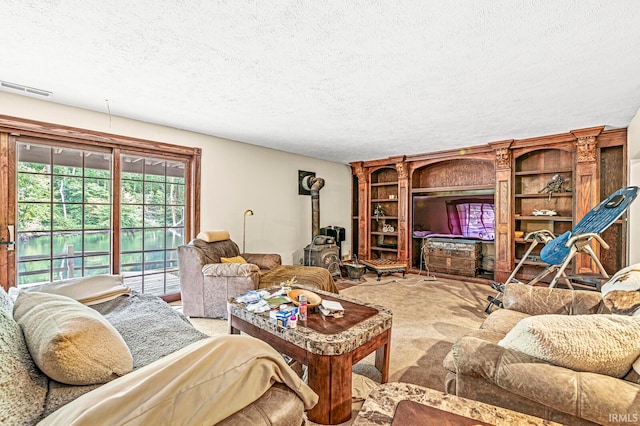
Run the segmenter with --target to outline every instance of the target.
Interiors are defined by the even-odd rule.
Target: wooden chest
[[[481,242],[473,240],[441,238],[428,238],[425,243],[424,253],[425,259],[425,263],[430,271],[470,277],[476,277],[481,263],[482,251]]]

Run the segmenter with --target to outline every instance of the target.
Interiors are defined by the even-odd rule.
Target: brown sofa
[[[281,265],[281,257],[277,254],[261,254],[241,253],[236,243],[229,239],[209,242],[196,238],[189,243],[178,247],[182,305],[184,315],[192,317],[219,318],[227,318],[227,300],[250,290],[274,286],[295,277],[301,285],[317,288],[338,294],[337,288],[329,271],[320,267]],[[221,263],[221,258],[233,258],[241,255],[248,263]]]
[[[610,314],[599,292],[579,291],[514,284],[507,284],[505,288],[503,298],[504,308],[493,311],[485,320],[479,329],[457,340],[444,361],[444,367],[449,371],[445,383],[445,392],[514,410],[549,420],[572,425],[595,424],[618,424],[622,420],[636,422],[640,413],[640,376],[632,369],[622,378],[561,367],[513,349],[507,349],[503,343],[498,344],[520,321],[531,316],[550,314],[573,315]]]
[[[122,338],[133,360],[133,370],[106,383],[72,385],[59,382],[46,375],[46,364],[42,364],[43,356],[31,356],[34,350],[37,355],[53,345],[34,340],[37,331],[22,317],[14,318],[14,302],[0,286],[0,425],[121,424],[160,424],[283,425],[298,426],[306,424],[305,411],[313,406],[317,397],[286,364],[280,355],[265,343],[248,336],[222,336],[211,338],[195,329],[183,316],[159,298],[128,291],[121,285],[120,276],[97,276],[68,282],[63,286],[57,284],[38,286],[37,291],[70,297],[88,304],[98,294],[104,301],[82,308],[88,311],[92,308],[105,318]],[[87,333],[70,332],[63,319],[50,318],[46,327],[65,330],[65,338],[53,342],[61,342],[61,350],[68,354],[63,360],[75,359],[82,366],[93,363],[107,369],[109,364],[80,355],[91,349],[74,350],[74,339],[86,339]],[[19,305],[23,296],[22,292],[15,303],[16,311],[25,311]],[[58,309],[51,300],[46,302],[49,310]]]

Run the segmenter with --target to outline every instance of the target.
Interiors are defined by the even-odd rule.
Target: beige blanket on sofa
[[[266,392],[274,382],[284,383],[300,396],[307,411],[317,403],[318,397],[286,364],[280,355],[266,343],[248,336],[229,335],[203,339],[148,365],[104,385],[74,400],[44,419],[39,425],[89,425],[104,424],[106,420],[111,425],[138,425],[161,424],[181,425],[214,424],[253,402]]]

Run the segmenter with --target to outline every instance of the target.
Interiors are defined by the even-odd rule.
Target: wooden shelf
[[[526,240],[523,238],[514,238],[514,242],[520,244],[528,244],[532,242],[532,240]],[[540,247],[543,247],[545,244],[541,242],[539,244]]]
[[[369,219],[369,229],[365,238],[367,239],[368,252],[363,255],[367,258],[387,258],[396,257],[399,252],[397,243],[399,240],[398,232],[399,210],[400,203],[398,198],[399,192],[399,182],[398,173],[395,167],[384,166],[371,172],[368,185],[369,189],[368,212],[364,212]],[[382,224],[390,224],[394,227],[394,232],[383,232]],[[374,213],[379,205],[386,215],[376,217]]]
[[[515,198],[549,198],[549,194],[547,193],[539,193],[541,194],[535,193],[537,194],[515,194]],[[571,197],[573,196],[573,192],[560,192],[558,193],[553,193],[551,198],[560,197]]]
[[[564,173],[571,173],[573,172],[572,168],[568,167],[569,168],[555,168],[551,171],[546,169],[538,170],[516,171],[514,176],[518,176],[541,175],[552,175]]]
[[[537,266],[544,267],[550,266],[547,263],[539,261],[526,261],[522,264],[527,265]],[[515,259],[514,265],[515,263],[516,265],[522,260],[520,259]]]
[[[373,247],[372,245],[371,250],[379,251],[392,252],[397,252],[397,247],[396,249],[386,248],[374,246]]]
[[[469,191],[470,192],[486,194],[490,194],[494,193],[495,189],[494,185],[472,185],[470,186],[460,186],[438,187],[416,188],[412,188],[412,194],[419,193],[423,194],[436,193],[448,193],[453,192],[457,193]]]
[[[515,159],[514,184],[515,191],[514,196],[515,204],[514,229],[519,229],[527,233],[525,228],[531,228],[531,224],[537,222],[549,224],[541,227],[546,227],[558,236],[564,228],[570,228],[573,221],[573,211],[575,207],[575,194],[573,190],[553,193],[538,192],[556,174],[562,176],[569,185],[573,180],[573,171],[574,163],[573,154],[554,147],[531,151]],[[522,263],[529,268],[523,268],[515,278],[530,280],[529,274],[540,272],[550,265],[538,259],[533,260],[527,259]],[[532,243],[522,238],[514,238],[514,244],[519,246],[516,254],[514,251],[514,265],[518,265],[521,260],[520,250],[526,248],[522,246]],[[536,209],[542,210],[547,206],[553,206],[553,210],[561,214],[552,216],[530,214]],[[544,248],[544,244],[540,244],[540,249]],[[539,253],[538,248],[535,253]]]
[[[536,216],[533,215],[529,216],[515,216],[515,220],[538,221],[545,221],[566,222],[572,222],[573,218],[569,216]]]

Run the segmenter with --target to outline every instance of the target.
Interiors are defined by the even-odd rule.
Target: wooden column
[[[503,282],[507,279],[514,267],[513,217],[513,211],[512,202],[513,198],[512,179],[512,157],[510,146],[513,141],[505,141],[491,144],[495,151],[495,193],[494,197],[495,219],[495,259],[494,280],[498,282]]]
[[[410,200],[409,187],[409,168],[407,162],[403,161],[395,164],[395,167],[398,173],[398,218],[397,241],[398,247],[397,258],[398,262],[404,263],[406,267],[410,267],[409,252],[410,231],[408,226],[409,218],[409,204]]]
[[[600,185],[598,161],[596,148],[597,142],[597,138],[603,130],[603,126],[570,131],[576,137],[576,162],[575,185],[575,197],[574,226],[600,201]],[[579,274],[599,271],[591,260],[589,256],[580,253],[576,258],[575,263],[575,272]],[[595,253],[599,256],[600,248],[598,244],[594,240],[592,247]]]
[[[368,259],[369,243],[369,222],[368,218],[369,212],[369,174],[367,169],[361,165],[362,163],[352,163],[354,173],[357,177],[358,181],[358,233],[359,239],[357,247],[357,255],[359,259]]]

